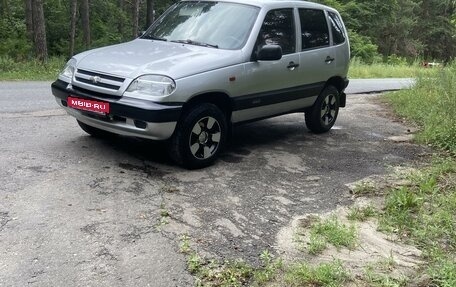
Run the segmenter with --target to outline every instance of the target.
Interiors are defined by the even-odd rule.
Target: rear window
[[[301,30],[302,50],[312,49],[329,46],[329,32],[325,14],[323,10],[309,9],[299,9],[299,13],[301,25]]]
[[[345,33],[342,22],[339,16],[336,14],[332,12],[328,12],[329,18],[329,20],[331,24],[332,33],[334,45],[340,44],[344,43],[346,38]]]

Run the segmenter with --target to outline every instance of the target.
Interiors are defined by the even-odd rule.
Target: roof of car
[[[263,7],[282,5],[285,6],[292,6],[323,9],[336,10],[332,8],[321,4],[306,1],[292,0],[204,0],[202,1],[219,2],[228,2],[245,4],[254,6]],[[195,0],[182,0],[185,1],[197,1]]]

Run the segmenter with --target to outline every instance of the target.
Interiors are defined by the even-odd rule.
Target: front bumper
[[[115,97],[93,92],[75,87],[68,90],[68,83],[58,80],[51,85],[53,95],[55,96],[57,103],[71,115],[80,121],[88,125],[110,132],[122,135],[139,137],[156,140],[164,140],[170,138],[174,131],[182,110],[181,106],[159,104],[149,101],[124,97]],[[107,115],[99,115],[95,113],[74,109],[67,106],[67,96],[71,96],[83,99],[109,102],[110,106],[110,113]]]

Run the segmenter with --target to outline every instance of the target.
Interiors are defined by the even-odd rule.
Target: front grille
[[[89,85],[102,88],[111,90],[115,92],[119,90],[123,84],[125,80],[124,78],[103,74],[101,73],[79,69],[76,72],[75,77],[76,81]]]
[[[82,93],[87,96],[92,96],[100,98],[110,98],[114,99],[119,97],[111,94],[97,92],[86,89],[73,85],[72,88],[76,91]]]

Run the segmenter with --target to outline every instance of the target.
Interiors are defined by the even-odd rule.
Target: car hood
[[[130,42],[87,51],[76,56],[77,64],[77,68],[130,78],[135,78],[144,74],[157,74],[166,75],[174,79],[177,79],[215,69],[237,64],[242,62],[242,54],[240,50],[223,50],[214,48],[169,42],[137,39]]]

